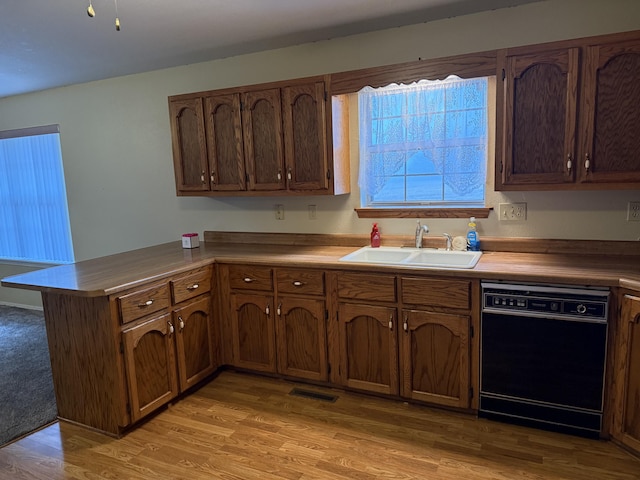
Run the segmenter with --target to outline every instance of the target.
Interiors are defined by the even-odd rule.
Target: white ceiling
[[[122,31],[115,30],[115,0],[91,0],[97,16],[90,18],[87,14],[88,0],[0,0],[0,98],[55,87],[204,61],[404,25],[412,24],[527,3],[540,0],[174,0],[116,0]]]

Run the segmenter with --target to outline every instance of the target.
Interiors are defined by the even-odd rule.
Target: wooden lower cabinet
[[[171,324],[171,314],[163,314],[127,330],[123,332],[123,338],[125,354],[125,367],[128,381],[131,416],[133,423],[147,414],[165,404],[178,395],[178,388],[175,358],[174,339],[175,327]]]
[[[397,309],[393,307],[346,303],[340,303],[338,312],[341,355],[341,375],[344,385],[352,388],[386,394],[394,395],[398,394]]]
[[[326,317],[325,299],[288,297],[278,297],[276,328],[278,370],[281,374],[295,377],[321,381],[326,381],[328,377]]]
[[[211,315],[211,301],[208,296],[175,309],[171,314],[167,313],[143,322],[123,332],[125,366],[129,390],[131,418],[133,423],[166,403],[212,373],[217,366],[213,341]]]
[[[640,455],[640,294],[635,293],[622,296],[621,314],[616,349],[616,370],[617,374],[616,389],[617,401],[613,435],[620,442]]]
[[[268,295],[245,293],[232,293],[230,297],[231,307],[231,327],[233,358],[233,366],[271,373],[276,371],[275,324],[273,308],[273,297]]]
[[[400,343],[402,378],[401,395],[407,398],[459,408],[468,408],[470,399],[469,316],[413,310],[403,310],[403,326]]]

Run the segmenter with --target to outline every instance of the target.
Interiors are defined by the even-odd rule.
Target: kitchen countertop
[[[327,269],[345,269],[357,271],[411,274],[428,272],[440,276],[528,282],[561,283],[615,287],[619,286],[640,291],[640,256],[559,254],[549,253],[484,252],[474,269],[445,269],[410,266],[392,266],[370,265],[340,262],[339,258],[357,249],[351,246],[250,244],[203,242],[196,249],[182,249],[181,242],[177,241],[131,251],[8,277],[2,280],[2,286],[49,292],[93,297],[115,294],[140,285],[183,273],[211,263],[241,263],[274,265],[286,267],[313,267]]]

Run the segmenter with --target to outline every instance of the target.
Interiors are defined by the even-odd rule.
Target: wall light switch
[[[630,201],[632,202],[628,202],[627,221],[629,221],[640,222],[640,201]]]
[[[527,203],[500,203],[499,206],[499,221],[522,221],[526,220],[527,207]]]
[[[317,209],[316,205],[308,205],[308,218],[311,220],[316,220],[317,218]]]

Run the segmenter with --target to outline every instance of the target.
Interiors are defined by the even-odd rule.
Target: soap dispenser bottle
[[[371,247],[375,248],[380,247],[380,233],[376,222],[375,224],[374,222],[373,227],[370,235],[371,243]]]
[[[476,228],[475,217],[471,217],[468,224],[467,239],[467,249],[470,251],[480,251],[480,244],[478,234]]]

